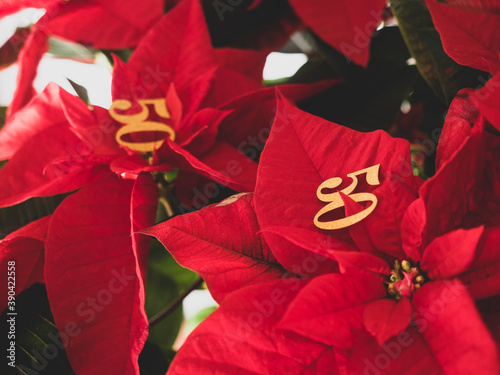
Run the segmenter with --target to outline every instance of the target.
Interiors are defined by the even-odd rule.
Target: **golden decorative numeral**
[[[121,139],[122,135],[138,132],[155,131],[167,133],[172,142],[175,140],[175,131],[169,126],[160,122],[146,121],[149,115],[149,109],[147,105],[153,105],[156,112],[160,117],[170,119],[170,114],[166,106],[165,99],[142,99],[138,101],[143,111],[133,115],[123,115],[115,112],[116,109],[125,111],[132,107],[132,103],[128,100],[120,99],[113,102],[109,110],[111,117],[126,126],[121,127],[116,134],[116,140],[120,145],[125,146],[132,150],[144,153],[151,152],[159,148],[164,141],[164,139],[146,142],[128,142]]]
[[[371,193],[361,193],[351,194],[357,186],[358,182],[357,176],[366,172],[366,180],[369,185],[380,185],[379,174],[380,164],[372,166],[346,175],[353,180],[349,186],[339,192],[325,194],[321,193],[323,189],[333,189],[341,185],[343,178],[334,177],[324,181],[317,189],[317,196],[319,200],[329,204],[322,208],[316,215],[314,219],[315,226],[321,229],[332,230],[345,228],[355,224],[362,220],[372,213],[376,206],[378,201],[376,196]],[[356,202],[373,202],[370,206],[358,213],[341,219],[325,222],[320,222],[319,218],[323,215],[338,208],[344,207],[344,203],[341,197],[340,192],[348,196]]]

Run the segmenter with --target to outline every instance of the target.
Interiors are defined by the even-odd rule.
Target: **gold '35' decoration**
[[[378,199],[373,193],[361,193],[351,194],[357,186],[358,182],[357,176],[366,173],[366,180],[369,185],[380,185],[379,174],[380,164],[372,166],[346,175],[354,181],[347,187],[337,192],[325,194],[321,193],[323,189],[333,189],[341,185],[343,178],[334,177],[324,181],[317,189],[317,196],[319,200],[328,204],[320,210],[319,210],[314,219],[315,226],[321,229],[329,230],[333,230],[345,228],[355,224],[362,220],[372,213],[377,205]],[[338,208],[344,207],[344,203],[341,197],[340,192],[348,196],[356,202],[373,202],[370,206],[358,213],[341,219],[325,222],[320,222],[319,219],[321,216]]]
[[[125,115],[116,113],[115,109],[126,111],[132,107],[132,103],[128,100],[123,99],[115,100],[110,107],[109,112],[112,118],[126,126],[121,127],[116,134],[116,140],[120,145],[125,146],[134,151],[144,153],[151,152],[159,148],[164,141],[164,139],[154,141],[142,142],[130,142],[122,140],[122,136],[131,133],[151,131],[164,132],[168,134],[169,138],[173,141],[175,140],[175,131],[169,126],[160,122],[146,121],[149,115],[149,110],[148,105],[154,106],[155,111],[160,117],[170,119],[170,114],[167,108],[165,99],[141,99],[137,101],[142,108],[142,111],[136,114],[130,115]]]

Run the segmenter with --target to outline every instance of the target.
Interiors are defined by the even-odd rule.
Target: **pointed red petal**
[[[500,101],[500,72],[494,76],[494,77],[490,79],[482,89],[476,91],[472,99],[477,102],[477,106],[484,117],[500,132],[500,107],[498,104]]]
[[[156,26],[148,33],[129,60],[128,65],[131,69],[146,75],[150,86],[161,87],[165,86],[163,93],[167,92],[167,84],[174,80],[177,89],[180,90],[189,85],[189,81],[193,78],[204,73],[215,66],[210,37],[206,25],[204,15],[199,2],[195,0],[182,1],[172,10],[162,17]],[[163,48],[158,48],[159,44]]]
[[[197,327],[188,338],[175,357],[169,369],[169,374],[174,375],[197,374],[201,375],[216,374],[233,374],[244,375],[267,374],[314,374],[316,369],[319,373],[338,375],[336,362],[331,348],[289,332],[280,331],[275,329],[289,302],[293,299],[303,282],[297,278],[264,282],[249,286],[228,295],[219,309]],[[329,372],[320,372],[325,369]]]
[[[406,141],[391,138],[384,132],[360,133],[303,112],[284,99],[279,99],[277,114],[268,141],[260,159],[255,198],[257,212],[262,228],[285,225],[294,228],[300,228],[319,231],[314,224],[315,215],[326,205],[317,198],[317,189],[325,180],[335,177],[343,178],[346,186],[353,181],[345,175],[380,164],[379,176],[381,185],[378,204],[373,213],[362,221],[370,228],[371,241],[384,251],[385,244],[400,241],[398,227],[408,204],[415,198],[413,190],[407,187],[414,181],[409,158],[409,147]],[[290,251],[290,244],[285,240],[265,235],[271,247],[283,253]],[[345,241],[350,241],[346,230],[328,231],[332,236]],[[362,175],[357,192],[369,192],[374,189],[365,183]],[[377,209],[392,214],[383,216],[377,214]],[[384,234],[379,236],[377,228],[384,228]],[[296,182],[290,185],[291,180]],[[386,184],[387,188],[381,189]]]
[[[66,118],[64,113],[61,108],[59,99],[62,89],[54,83],[49,83],[42,93],[38,94],[25,106],[20,110],[8,118],[6,123],[0,132],[0,159],[10,159],[14,154],[22,145],[26,141],[37,133],[51,126],[66,122]]]
[[[436,151],[436,169],[438,169],[457,152],[470,135],[473,126],[476,121],[479,114],[478,110],[470,101],[470,97],[474,90],[470,89],[462,89],[455,97],[450,105]]]
[[[367,0],[359,1],[339,0],[335,1],[327,0],[318,0],[311,2],[300,0],[289,0],[292,6],[297,14],[307,26],[311,28],[321,38],[357,64],[364,66],[368,65],[369,55],[369,47],[372,34],[377,28],[381,20],[381,14],[386,5],[385,0]]]
[[[289,251],[287,254],[280,254],[276,251],[273,252],[277,258],[284,267],[296,273],[304,275],[330,273],[336,271],[338,262],[338,267],[341,273],[345,273],[354,270],[382,274],[387,274],[391,271],[389,265],[383,260],[373,255],[360,252],[350,244],[339,241],[332,237],[305,229],[285,227],[268,227],[262,232],[269,232],[284,237],[292,243],[306,250],[296,254]],[[333,264],[331,260],[337,261]]]
[[[498,146],[500,142],[500,137],[484,131],[484,119],[480,116],[467,139],[448,161],[444,163],[434,176],[425,182],[420,189],[420,197],[425,207],[425,226],[421,234],[423,247],[428,246],[432,240],[451,231],[461,228],[473,228],[482,225],[497,225],[500,206],[494,203],[500,200],[500,172],[496,162]],[[480,164],[484,168],[477,168]]]
[[[413,375],[431,374],[434,375],[442,375],[443,373],[439,365],[422,337],[413,326],[409,326],[407,329],[401,332],[396,336],[391,338],[381,345],[368,333],[363,331],[355,332],[355,345],[350,349],[342,349],[338,350],[337,357],[339,367],[343,374],[390,375],[398,374]]]
[[[175,143],[167,139],[163,147],[159,151],[161,160],[165,161],[172,166],[189,171],[193,171],[212,179],[229,187],[237,191],[244,192],[254,191],[256,175],[256,164],[249,159],[235,148],[224,142],[217,142],[210,152],[199,159],[195,157]]]
[[[271,126],[276,113],[276,87],[267,87],[240,96],[222,105],[221,109],[233,111],[221,122],[219,138],[241,149],[245,149],[251,146],[264,145],[269,135]],[[330,80],[311,84],[301,84],[279,85],[278,87],[284,96],[296,102],[303,100],[316,94],[330,87],[339,82],[338,80]],[[258,105],[259,111],[253,110]],[[237,123],[237,128],[233,125]]]
[[[426,224],[426,216],[425,205],[422,199],[417,199],[409,206],[405,214],[401,227],[402,244],[404,252],[409,258],[415,262],[420,261],[423,250],[422,247],[422,234]]]
[[[215,56],[219,63],[221,65],[230,70],[237,71],[250,78],[260,86],[263,79],[263,69],[266,61],[267,51],[242,50],[230,48],[220,48],[214,50]]]
[[[270,250],[257,234],[259,228],[253,207],[253,195],[247,194],[242,196],[234,202],[232,198],[217,205],[208,207],[202,210],[173,218],[142,232],[157,237],[167,249],[181,265],[198,273],[203,277],[216,301],[221,302],[227,294],[249,283],[279,278],[286,272],[277,262]]]
[[[469,269],[475,255],[479,240],[483,234],[484,228],[483,226],[467,230],[460,229],[450,232],[433,240],[424,251],[421,261],[421,267],[428,275],[430,279],[447,279],[459,275]]]
[[[144,309],[144,288],[140,271],[140,260],[146,256],[148,248],[138,248],[143,243],[131,240],[132,225],[141,225],[140,219],[131,224],[131,208],[134,219],[142,218],[143,213],[139,214],[141,203],[150,199],[140,195],[151,191],[133,181],[110,178],[85,188],[65,199],[55,212],[50,227],[46,247],[46,262],[45,277],[49,300],[56,324],[61,333],[71,331],[69,344],[66,349],[73,369],[79,374],[95,374],[106,368],[122,374],[139,374],[137,359],[147,337],[147,319]]]
[[[110,171],[106,167],[93,164],[88,164],[83,155],[78,154],[76,150],[80,150],[85,144],[69,130],[61,126],[53,126],[37,134],[26,142],[0,171],[0,206],[6,206],[13,205],[35,196],[48,196],[68,192],[109,175]],[[61,157],[65,160],[62,164],[52,165],[53,160]]]
[[[474,260],[468,269],[463,274],[459,276],[460,280],[465,284],[470,295],[475,299],[482,299],[495,296],[500,294],[500,253],[498,250],[498,245],[500,242],[500,227],[485,228],[481,239],[478,244]]]
[[[372,334],[380,345],[384,343],[390,338],[398,334],[407,328],[410,322],[410,316],[412,312],[412,306],[407,298],[403,298],[398,301],[386,298],[369,303],[363,311],[363,323],[368,332]]]
[[[457,62],[462,65],[466,65],[478,69],[488,71],[493,74],[500,69],[500,63],[498,55],[498,42],[500,39],[500,31],[498,27],[500,23],[500,4],[497,3],[490,8],[480,0],[472,0],[466,2],[466,7],[471,7],[476,9],[472,12],[467,9],[460,9],[460,5],[456,7],[434,0],[426,0],[426,3],[431,13],[435,27],[439,31],[445,52]],[[476,26],[481,24],[481,28]]]
[[[0,265],[3,278],[8,281],[8,270],[12,271],[9,276],[14,275],[15,284],[16,295],[33,284],[39,282],[44,283],[43,273],[44,269],[44,251],[46,238],[51,216],[48,216],[35,221],[10,234],[0,241]],[[2,293],[0,300],[0,310],[3,310],[7,305],[8,298],[7,293]],[[11,268],[12,261],[16,262]]]
[[[159,20],[163,12],[163,0],[144,0],[140,2],[112,0],[95,0],[89,3],[75,2],[68,2],[57,11],[47,25],[52,34],[87,45],[91,45],[96,48],[107,49],[120,49],[135,46],[154,23]],[[88,22],[89,18],[93,22]]]
[[[344,348],[352,346],[354,341],[353,330],[362,330],[363,320],[363,311],[367,303],[386,296],[386,291],[379,277],[366,274],[348,274],[344,275],[334,274],[329,274],[316,277],[306,286],[299,293],[290,305],[281,322],[280,327],[326,344]]]
[[[12,101],[8,109],[8,116],[11,116],[19,110],[29,102],[35,94],[35,90],[33,87],[33,82],[36,76],[38,65],[48,47],[47,40],[48,36],[44,28],[39,28],[35,25],[27,39],[24,46],[19,55],[19,68],[17,77],[16,90]],[[38,22],[43,22],[44,17]]]
[[[497,374],[500,370],[496,345],[480,316],[473,301],[462,284],[457,280],[452,281],[440,281],[428,283],[416,292],[412,301],[416,312],[414,321],[443,370],[447,374],[467,373],[472,374],[480,373],[489,374]]]

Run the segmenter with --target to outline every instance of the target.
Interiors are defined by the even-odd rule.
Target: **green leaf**
[[[2,374],[48,374],[69,375],[74,373],[68,360],[64,349],[68,342],[68,336],[60,335],[54,323],[44,284],[35,284],[16,297],[15,304],[15,315],[7,315],[14,312],[5,310],[2,315],[0,324],[3,340],[7,346],[5,352],[10,354],[10,349],[15,348],[15,367],[6,366],[7,370]],[[7,320],[14,318],[15,325]],[[12,332],[15,336],[8,336],[8,332]],[[77,334],[77,328],[71,332]],[[3,360],[11,361],[5,356]],[[14,332],[11,327],[15,328]]]
[[[72,80],[68,78],[67,79],[77,94],[79,98],[83,100],[85,102],[84,103],[88,104],[90,103],[87,89],[84,86],[80,85]]]
[[[146,287],[146,310],[149,320],[176,298],[180,292],[179,288],[175,280],[169,274],[168,269],[164,270],[157,266],[153,266],[151,261],[148,266],[148,271]],[[170,315],[154,326],[150,326],[148,341],[155,344],[165,352],[170,351],[177,337],[183,318],[183,312],[181,307],[171,313]],[[156,247],[155,243],[152,247]]]
[[[483,72],[460,65],[455,62],[444,52],[439,33],[434,27],[431,16],[426,5],[423,0],[389,0],[392,10],[398,21],[401,32],[412,55],[415,59],[419,71],[436,95],[444,102],[449,104],[459,90],[466,87],[478,87],[482,81]]]
[[[58,58],[63,58],[77,60],[92,60],[95,58],[94,51],[80,44],[62,40],[52,37],[49,40],[49,53],[53,55]]]
[[[4,126],[6,119],[6,117],[7,107],[0,107],[0,129]]]

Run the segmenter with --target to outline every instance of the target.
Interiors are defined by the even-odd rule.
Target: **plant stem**
[[[202,285],[203,281],[202,277],[198,277],[195,281],[173,301],[168,305],[161,311],[150,319],[149,322],[150,327],[151,327],[157,324],[175,310],[182,302],[186,297],[188,295],[195,289]]]

